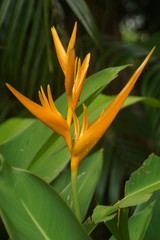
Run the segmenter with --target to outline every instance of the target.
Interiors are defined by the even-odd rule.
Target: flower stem
[[[80,211],[78,199],[77,184],[77,171],[71,171],[71,178],[72,192],[72,196],[73,202],[74,212],[76,216],[80,223],[81,221]]]

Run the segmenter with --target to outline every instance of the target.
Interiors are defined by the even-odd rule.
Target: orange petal
[[[68,126],[66,122],[61,115],[53,113],[51,110],[49,110],[30,100],[26,97],[20,93],[15,89],[7,83],[6,84],[6,85],[9,89],[22,104],[37,118],[54,131],[63,136],[64,138],[68,137],[68,133],[69,131]]]
[[[78,57],[76,57],[75,61],[74,74],[74,82],[76,80],[77,68]]]
[[[82,125],[81,134],[79,135],[82,135],[87,131],[88,127],[88,118],[87,109],[84,103],[83,106],[83,110],[84,112]]]
[[[88,129],[84,134],[79,137],[78,141],[75,142],[72,149],[72,155],[78,157],[79,161],[81,161],[95,145],[105,132],[112,122],[116,116],[119,111],[125,100],[129,94],[138,78],[142,71],[145,66],[146,65],[154,50],[154,47],[151,51],[140,66],[135,72],[132,76],[129,81],[126,85],[117,96],[105,111],[101,114],[99,118],[90,125]]]
[[[42,85],[40,88],[41,90],[39,92],[39,98],[44,108],[47,108],[45,109],[50,110],[50,106],[45,94],[43,90]]]
[[[68,45],[67,52],[68,54],[69,50],[70,50],[74,48],[76,39],[77,27],[77,23],[76,21],[72,32],[72,34]]]
[[[60,40],[56,30],[53,26],[51,29],[51,30],[53,38],[56,51],[59,63],[64,73],[64,75],[66,74],[67,58],[66,52],[61,42],[61,40]]]
[[[72,96],[72,90],[74,82],[74,77],[75,61],[75,53],[74,49],[73,49],[69,51],[68,61],[67,66],[68,66],[66,72],[65,83],[65,87],[67,95],[68,96]]]
[[[54,113],[61,115],[57,109],[55,105],[53,100],[51,91],[50,86],[48,83],[47,87],[47,91],[49,103],[50,107]]]
[[[75,109],[81,93],[82,91],[82,90],[86,76],[89,65],[90,57],[90,52],[85,58],[82,64],[82,66],[78,66],[77,74],[75,83],[73,89],[73,109]]]
[[[73,112],[73,117],[74,123],[75,135],[74,137],[75,139],[76,142],[78,138],[79,138],[80,132],[80,127],[78,119],[74,111]]]
[[[77,89],[81,88],[81,84],[83,87],[84,82],[83,82],[85,78],[89,65],[90,59],[90,53],[88,53],[85,58],[80,69],[80,72],[79,77],[76,84]]]

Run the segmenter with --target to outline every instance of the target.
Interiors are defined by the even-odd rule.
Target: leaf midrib
[[[49,238],[41,226],[36,219],[32,214],[24,202],[25,201],[22,201],[22,205],[23,205],[27,213],[34,223],[44,238],[46,240],[51,240],[51,238]]]

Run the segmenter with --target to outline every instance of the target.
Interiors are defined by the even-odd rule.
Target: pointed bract
[[[77,22],[75,22],[71,37],[68,45],[67,52],[67,54],[69,50],[74,49],[76,39],[77,29]]]
[[[73,110],[73,114],[74,126],[74,130],[75,136],[74,134],[75,143],[77,141],[80,135],[80,127],[79,122],[77,116]]]
[[[82,127],[80,135],[82,135],[87,131],[88,127],[88,118],[87,109],[84,103],[83,105],[83,109],[84,113],[83,118]]]
[[[68,62],[68,66],[65,81],[65,87],[68,99],[68,105],[67,122],[69,127],[70,127],[72,120],[73,112],[75,111],[80,95],[81,94],[85,79],[89,65],[90,57],[90,53],[86,56],[82,64],[80,59],[75,58],[75,52],[73,48],[69,53]]]
[[[60,40],[56,30],[53,26],[51,29],[51,30],[54,42],[55,47],[58,60],[63,72],[64,72],[64,76],[66,73],[67,57],[67,56],[66,52]]]
[[[79,64],[78,62],[77,73],[75,79],[75,80],[72,93],[73,93],[73,109],[75,110],[77,103],[79,99],[80,95],[81,94],[84,83],[86,76],[89,65],[90,59],[90,54],[91,53],[87,54],[81,66],[79,61]]]
[[[67,95],[68,96],[72,97],[72,90],[74,82],[74,77],[75,61],[75,53],[74,49],[73,49],[69,51],[68,60],[68,67],[66,71],[65,82],[65,87]]]
[[[77,141],[74,144],[72,149],[71,154],[74,160],[76,157],[76,162],[80,162],[89,152],[92,149],[102,136],[110,125],[116,116],[124,102],[129,94],[138,78],[142,71],[152,54],[154,50],[154,47],[151,51],[140,66],[135,72],[132,76],[129,81],[126,85],[117,96],[105,111],[101,114],[99,118],[93,122],[83,134],[81,134]],[[75,164],[73,164],[74,166],[75,168]]]
[[[41,86],[41,91],[39,91],[40,100],[42,104],[42,106],[32,101],[23,95],[6,82],[6,85],[8,88],[21,103],[37,118],[47,126],[62,136],[63,136],[67,143],[70,149],[71,147],[71,142],[69,129],[67,124],[65,120],[58,111],[57,108],[55,111],[55,106],[50,106],[51,101],[53,105],[53,100],[51,100],[51,96],[49,97],[50,99],[50,104],[48,101],[46,97],[42,88]],[[51,95],[50,91],[49,89],[49,95],[50,93]]]
[[[68,46],[68,47],[66,52],[61,41],[59,37],[55,28],[53,26],[51,29],[52,34],[53,38],[56,51],[57,57],[61,67],[64,74],[65,75],[66,75],[68,59],[68,54],[70,50],[74,48],[76,38],[77,26],[77,21],[74,26],[70,40]]]

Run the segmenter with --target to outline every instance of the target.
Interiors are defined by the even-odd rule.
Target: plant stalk
[[[79,205],[78,198],[77,183],[77,171],[71,171],[71,178],[72,192],[72,196],[73,202],[74,212],[76,216],[79,221],[80,222],[81,222],[81,218]]]

